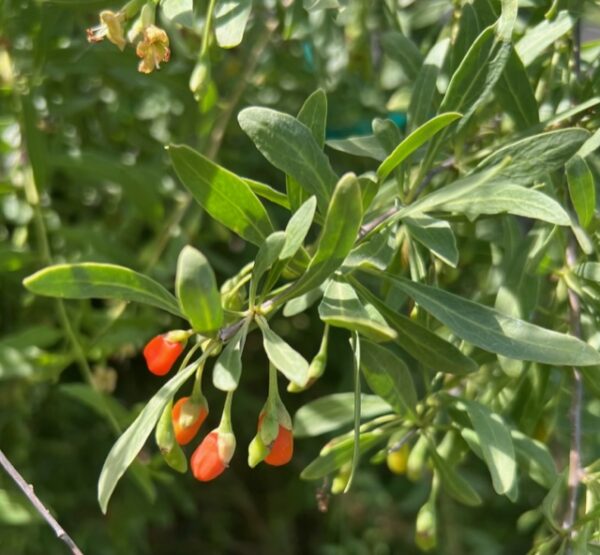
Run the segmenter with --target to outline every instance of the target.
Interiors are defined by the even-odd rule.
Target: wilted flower
[[[169,43],[169,39],[165,31],[153,25],[148,25],[143,32],[143,39],[137,44],[136,53],[141,59],[138,68],[140,72],[148,74],[160,67],[160,62],[168,62],[170,57]]]
[[[125,49],[126,41],[124,34],[125,13],[121,12],[114,12],[107,10],[100,12],[100,18],[101,24],[93,28],[87,29],[87,37],[88,41],[93,43],[102,41],[105,37],[114,44],[121,50]]]

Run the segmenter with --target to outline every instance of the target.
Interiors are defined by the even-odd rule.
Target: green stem
[[[280,399],[278,388],[278,379],[277,370],[273,364],[269,363],[269,382],[268,399],[268,403],[274,408],[276,407],[277,403]]]
[[[219,432],[232,433],[231,418],[231,408],[233,396],[234,391],[229,391],[226,396],[223,410],[221,420],[219,426]]]
[[[210,0],[207,10],[203,33],[202,41],[201,45],[200,58],[202,58],[208,51],[210,35],[212,31],[212,22],[216,1],[217,0]]]

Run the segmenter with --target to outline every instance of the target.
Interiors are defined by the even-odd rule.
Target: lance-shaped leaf
[[[337,443],[310,463],[302,472],[300,477],[305,480],[317,480],[326,476],[352,460],[354,453],[354,442],[353,437],[348,437]],[[360,433],[358,451],[361,454],[378,445],[386,441],[388,435],[378,432],[366,432],[361,434]]]
[[[355,396],[353,392],[338,393],[325,396],[310,402],[300,408],[294,416],[294,437],[312,437],[330,432],[351,424],[354,418],[354,408]],[[392,412],[392,407],[377,395],[361,394],[361,419],[367,419]]]
[[[217,388],[223,391],[233,391],[237,388],[240,378],[242,370],[242,363],[241,359],[248,330],[248,324],[245,324],[233,337],[225,347],[217,360],[213,369],[213,385]]]
[[[417,78],[420,69],[423,63],[423,57],[417,46],[400,32],[390,31],[382,35],[381,40],[384,51],[389,57],[400,64],[404,72],[409,79],[413,81]]]
[[[169,20],[174,24],[178,24],[190,28],[194,28],[193,0],[163,0],[161,3],[161,13],[165,18]]]
[[[261,317],[257,317],[257,322],[263,335],[263,345],[266,353],[269,360],[286,378],[302,387],[307,384],[309,364],[304,357],[296,351],[278,335],[270,329],[266,321]]]
[[[537,134],[512,143],[497,150],[478,164],[473,173],[496,166],[509,157],[511,162],[496,175],[495,180],[500,181],[508,181],[514,184],[528,185],[547,173],[561,168],[577,151],[590,135],[588,131],[578,128],[569,128]]]
[[[310,194],[314,194],[317,198],[318,207],[322,213],[326,212],[337,177],[333,171],[328,159],[319,146],[310,130],[293,116],[267,108],[251,107],[242,110],[238,116],[238,120],[243,130],[252,140],[258,149],[270,163],[294,179]]]
[[[466,480],[446,461],[440,455],[432,444],[429,451],[436,470],[440,478],[443,487],[447,494],[459,502],[469,506],[477,506],[481,504],[481,499],[479,495],[467,480]]]
[[[150,400],[135,420],[116,442],[109,453],[102,469],[98,483],[98,499],[102,512],[106,513],[107,505],[118,482],[126,470],[132,463],[144,445],[161,415],[165,406],[187,379],[191,376],[198,366],[198,362],[194,362],[179,372],[165,384],[159,390]]]
[[[380,165],[377,170],[377,175],[380,180],[384,179],[403,161],[432,137],[441,130],[445,128],[453,122],[463,116],[459,113],[455,112],[450,112],[441,114],[428,121],[415,130],[402,141]]]
[[[218,165],[194,150],[186,146],[170,145],[169,150],[174,169],[181,181],[200,205],[215,219],[248,241],[258,245],[274,230],[265,208],[246,182],[235,174]]]
[[[391,309],[381,300],[363,286],[353,281],[354,286],[358,288],[359,294],[375,306],[391,326],[399,332],[396,338],[396,343],[418,361],[435,371],[459,375],[467,374],[478,370],[478,366],[473,359],[466,356],[457,348],[443,339],[432,331],[424,327],[415,321]]]
[[[293,214],[288,223],[285,230],[285,241],[279,256],[280,261],[290,258],[295,255],[297,251],[301,248],[312,224],[316,208],[316,197],[312,196],[298,208],[298,210]]]
[[[581,226],[585,228],[591,223],[594,215],[596,204],[596,192],[594,178],[585,160],[578,156],[574,156],[566,165],[567,178],[570,197],[577,214]]]
[[[549,196],[534,189],[529,189],[519,185],[494,180],[457,198],[438,204],[436,209],[448,212],[465,214],[471,221],[483,214],[496,214],[507,213],[544,221],[557,225],[569,226],[571,222],[568,214],[560,204]]]
[[[283,314],[286,317],[290,317],[303,312],[312,306],[315,302],[321,298],[328,284],[328,280],[321,284],[321,285],[302,294],[290,300],[284,305]]]
[[[182,315],[175,297],[157,282],[145,275],[124,267],[110,264],[86,263],[60,264],[45,268],[26,278],[23,283],[27,289],[37,294],[52,297],[76,299],[85,299],[96,298],[138,302],[150,305],[169,312],[177,316]]]
[[[423,215],[410,218],[405,218],[404,223],[408,229],[411,236],[430,250],[433,254],[452,267],[456,267],[459,255],[454,234],[448,222]]]
[[[215,36],[220,47],[225,48],[232,48],[237,46],[241,43],[249,16],[252,8],[252,0],[218,0],[215,11]]]
[[[408,413],[415,415],[417,396],[411,373],[402,360],[388,349],[367,340],[361,340],[361,367],[366,380],[372,391],[377,394],[390,404],[396,413],[403,414]]]
[[[533,61],[543,53],[545,49],[553,45],[574,26],[575,20],[566,9],[558,13],[555,19],[551,20],[544,20],[534,27],[530,27],[516,45],[517,52],[526,67],[530,65]]]
[[[355,175],[350,173],[343,176],[336,186],[327,213],[316,251],[306,271],[291,288],[281,296],[284,300],[292,298],[317,287],[331,275],[342,263],[354,245],[360,226],[362,218],[362,200],[359,182]]]
[[[387,157],[388,153],[378,137],[375,135],[360,136],[350,137],[343,139],[331,139],[327,140],[327,146],[335,150],[355,156],[371,158],[381,162]]]
[[[396,338],[396,332],[388,326],[384,319],[374,308],[370,312],[362,303],[351,285],[340,280],[332,279],[324,293],[323,299],[319,307],[319,315],[321,320],[333,326],[357,331],[363,335],[376,341],[388,341]]]
[[[600,364],[600,354],[593,347],[574,337],[549,330],[524,321],[506,316],[490,308],[437,288],[407,280],[387,273],[387,277],[401,290],[414,299],[421,307],[447,326],[456,335],[483,349],[515,359],[534,361],[547,364],[581,366]]]
[[[306,99],[297,115],[298,121],[305,125],[310,130],[318,145],[322,150],[324,145],[326,132],[327,116],[327,98],[323,89],[319,89],[314,92]],[[288,175],[286,178],[286,189],[290,204],[293,211],[297,210],[303,202],[307,199],[309,195],[295,179]]]
[[[471,400],[460,399],[455,401],[456,407],[467,412],[479,440],[479,445],[483,456],[491,475],[494,489],[499,494],[507,494],[515,487],[517,476],[517,470],[514,446],[509,429],[498,414],[492,413],[488,407]]]
[[[178,257],[176,280],[176,291],[182,311],[192,326],[194,330],[204,335],[209,335],[219,329],[223,322],[223,312],[221,304],[221,298],[213,271],[206,257],[196,249],[190,246],[185,246]]]
[[[520,466],[524,467],[532,479],[544,487],[550,489],[557,479],[558,475],[554,460],[545,444],[529,437],[517,430],[511,430],[511,434],[513,442],[518,458]]]
[[[252,279],[250,289],[250,303],[253,305],[258,285],[260,280],[267,270],[277,261],[285,242],[285,236],[284,232],[279,231],[273,233],[266,238],[258,251],[252,272]]]

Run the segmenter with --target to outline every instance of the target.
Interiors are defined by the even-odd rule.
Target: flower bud
[[[234,453],[236,444],[235,437],[231,432],[225,432],[215,429],[207,435],[191,456],[190,463],[191,469],[195,478],[200,481],[209,481],[214,479],[220,475],[227,467]]]
[[[434,549],[437,545],[437,520],[435,502],[430,498],[421,508],[417,516],[416,524],[415,543],[422,551],[429,551]]]
[[[194,438],[207,416],[208,412],[206,401],[202,398],[199,400],[195,400],[189,397],[183,397],[174,404],[171,415],[176,442],[180,445],[186,445]]]
[[[175,341],[170,339],[168,334],[163,334],[155,337],[146,344],[143,353],[149,370],[154,374],[160,376],[167,374],[185,347],[185,341]]]
[[[207,56],[203,56],[197,63],[190,77],[189,86],[196,100],[201,100],[209,85],[211,78],[211,68],[210,61]]]

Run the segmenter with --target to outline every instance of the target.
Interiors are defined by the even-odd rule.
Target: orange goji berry
[[[232,433],[225,433],[221,432],[217,429],[210,432],[196,449],[192,455],[190,461],[190,467],[195,478],[200,481],[209,481],[218,477],[227,467],[235,449],[235,438]]]
[[[143,352],[148,368],[153,374],[161,376],[168,373],[184,348],[184,343],[180,342],[172,341],[167,338],[167,334],[163,334],[155,337],[149,341],[145,347]]]
[[[279,427],[277,436],[270,446],[268,455],[263,460],[268,464],[274,466],[279,466],[287,464],[291,459],[293,455],[293,435],[291,430],[280,424]],[[264,417],[264,413],[259,414],[259,430]]]
[[[172,411],[172,421],[176,440],[179,445],[186,445],[194,438],[207,416],[208,412],[205,405],[193,401],[188,397],[182,397],[174,405]]]

